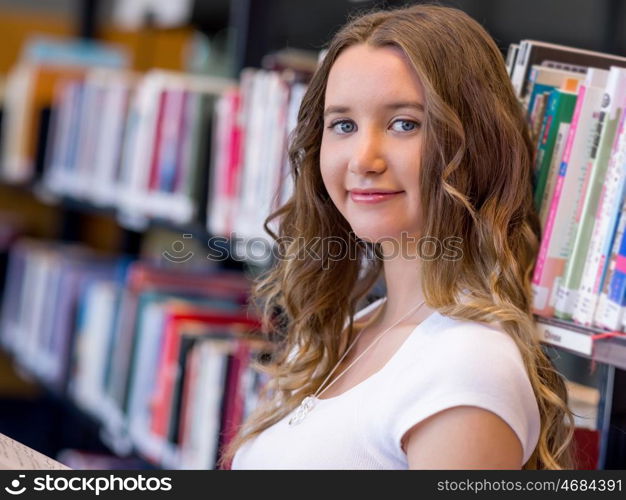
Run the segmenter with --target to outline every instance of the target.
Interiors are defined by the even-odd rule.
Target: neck
[[[424,296],[421,283],[422,277],[422,260],[417,253],[417,244],[411,246],[406,244],[402,252],[398,252],[398,246],[394,247],[385,241],[381,246],[385,258],[383,266],[387,295],[387,301],[383,315],[382,322],[387,323],[399,318],[424,300]],[[420,317],[432,312],[425,303],[419,310]],[[407,320],[414,319],[412,314]]]

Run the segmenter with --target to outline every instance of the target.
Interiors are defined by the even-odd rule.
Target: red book
[[[187,373],[184,382],[181,408],[180,425],[178,435],[178,441],[181,447],[184,447],[186,443],[189,430],[187,426],[188,424],[188,413],[192,395],[194,393],[198,375],[198,351],[192,351],[186,362],[185,369]]]
[[[600,436],[599,431],[582,428],[576,428],[574,431],[574,443],[575,469],[580,470],[596,470],[598,467],[599,453],[599,442]]]
[[[210,333],[212,329],[217,332],[230,332],[233,336],[238,332],[250,332],[261,326],[258,320],[249,318],[243,314],[226,313],[220,310],[185,308],[176,305],[172,310],[166,314],[165,325],[164,342],[159,365],[159,369],[153,398],[151,432],[155,435],[165,439],[167,436],[172,413],[173,396],[177,377],[177,365],[180,348],[182,324],[192,322],[198,323],[208,326],[204,333]]]
[[[230,358],[228,368],[223,407],[222,423],[221,427],[219,447],[220,452],[232,441],[243,421],[244,405],[244,401],[242,387],[242,376],[248,365],[250,353],[249,345],[246,341],[240,340],[237,344],[236,350]],[[230,468],[230,464],[225,464],[223,468]]]
[[[242,304],[246,302],[252,282],[239,271],[222,271],[202,274],[196,273],[185,273],[175,270],[154,267],[142,262],[137,262],[132,264],[129,270],[128,285],[133,292],[149,289],[157,289],[171,291],[179,291],[193,293],[204,293],[210,296],[217,296],[237,301]]]

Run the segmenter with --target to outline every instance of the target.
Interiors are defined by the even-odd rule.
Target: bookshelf
[[[541,340],[546,344],[563,349],[580,356],[621,369],[626,371],[626,337],[617,336],[612,338],[606,338],[594,341],[593,336],[609,333],[608,331],[600,328],[584,327],[571,322],[554,318],[547,318],[536,316],[538,331]]]
[[[537,323],[539,337],[545,344],[566,350],[574,354],[622,369],[626,371],[626,339],[619,336],[594,340],[592,336],[609,333],[608,330],[595,327],[586,327],[569,321],[535,315]],[[79,200],[68,196],[56,197],[41,191],[35,186],[21,186],[16,188],[26,196],[36,199],[51,207],[61,207],[82,213],[96,214],[110,218],[114,223],[119,225],[121,230],[136,232],[136,228],[126,227],[116,219],[116,213],[115,209],[99,207],[84,200]],[[198,223],[183,225],[177,225],[165,220],[151,219],[143,228],[138,231],[140,235],[152,228],[166,228],[182,235],[189,234],[200,241],[211,241],[211,235],[204,226]],[[246,270],[253,273],[257,273],[263,270],[266,266],[252,261],[235,260],[231,258],[222,264],[229,269]],[[232,255],[233,249],[228,246],[224,247],[220,246],[213,250]],[[5,185],[5,188],[16,189]]]
[[[127,217],[116,207],[103,205],[66,193],[51,192],[42,182],[28,182],[21,184],[1,185],[0,190],[11,190],[34,202],[42,204],[59,214],[61,223],[57,238],[67,241],[81,241],[80,224],[83,216],[97,216],[108,220],[121,235],[115,251],[123,253],[137,254],[141,245],[155,230],[166,229],[182,237],[189,235],[197,242],[216,242],[206,223],[206,199],[200,200],[198,213],[187,222],[181,223],[165,218],[146,216],[137,218]],[[272,24],[281,24],[271,16],[282,9],[281,18],[288,9],[283,2],[271,1],[233,0],[230,4],[230,13],[235,30],[233,39],[235,56],[234,66],[237,71],[252,67],[260,67],[267,52],[283,48],[289,41],[286,32],[270,33]],[[594,340],[594,336],[606,333],[604,329],[582,326],[571,321],[536,316],[539,336],[545,344],[606,365],[613,369],[626,370],[626,339],[620,337],[604,338]],[[104,412],[105,418],[95,424],[101,439],[110,449],[121,455],[136,453],[144,457],[159,455],[159,460],[150,460],[156,467],[176,467],[180,459],[176,447],[136,434],[132,436],[124,424],[122,416],[113,408]],[[220,263],[220,267],[254,274],[272,263],[265,261],[243,260],[232,258],[236,250],[230,240],[222,240],[216,247],[206,249],[228,254],[229,258]],[[328,16],[325,28],[317,26],[306,32],[311,40],[313,30],[322,43],[327,37],[323,31],[333,23],[328,19],[342,20],[348,8],[340,2],[327,2]],[[86,9],[83,13],[83,32],[88,35],[96,33],[93,10]],[[38,137],[48,141],[50,110],[44,108]],[[37,151],[37,171],[40,175],[45,161],[45,150]],[[54,392],[59,400],[68,400],[62,393]],[[291,26],[283,31],[293,33],[298,29]],[[28,373],[28,367],[21,366],[21,371]],[[300,11],[299,18],[308,17]],[[200,181],[205,187],[207,178]],[[471,2],[465,2],[472,10]],[[31,372],[30,377],[37,378]]]

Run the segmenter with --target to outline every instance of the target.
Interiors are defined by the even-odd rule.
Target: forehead
[[[393,47],[373,47],[363,44],[359,44],[346,49],[338,56],[330,70],[326,90],[326,102],[330,104],[343,104],[348,105],[350,101],[365,98],[374,102],[401,99],[423,101],[423,88],[418,76],[400,49]]]

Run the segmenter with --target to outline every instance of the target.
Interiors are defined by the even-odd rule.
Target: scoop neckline
[[[411,331],[407,337],[393,354],[381,368],[360,382],[338,395],[330,398],[322,398],[316,397],[317,403],[336,400],[340,399],[349,393],[354,392],[360,387],[364,385],[373,379],[377,378],[383,372],[388,369],[399,356],[411,339],[415,337],[415,333],[427,323],[435,319],[435,317],[439,315],[439,311],[435,310],[430,315],[425,318]],[[377,303],[377,306],[364,313],[364,315],[376,310],[377,307],[381,305],[376,302],[384,303],[388,297],[383,297],[380,299],[370,304],[360,311],[361,312]]]

